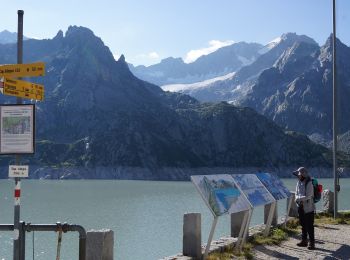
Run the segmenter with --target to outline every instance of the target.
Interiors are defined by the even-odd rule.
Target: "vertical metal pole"
[[[339,187],[338,186],[338,180],[337,163],[337,159],[336,155],[337,151],[337,96],[336,63],[336,2],[337,1],[333,0],[333,33],[332,37],[333,51],[332,55],[333,59],[333,71],[332,69],[333,75],[333,166],[334,188],[334,218],[336,218],[338,214],[338,197],[337,195]]]
[[[25,228],[25,222],[21,221],[20,224],[20,258],[21,260],[25,260],[25,241],[26,237]]]
[[[20,244],[20,178],[15,178],[15,195],[14,218],[14,232],[13,255],[13,259],[16,260],[20,260],[20,254],[21,256],[20,249],[21,245]],[[17,63],[22,65],[23,61],[23,19],[24,11],[22,10],[18,10],[18,21],[17,44]],[[20,156],[16,154],[16,165],[20,165]],[[17,104],[22,104],[22,98],[17,98]],[[18,191],[19,189],[19,193],[18,195]],[[16,193],[17,190],[17,195]]]

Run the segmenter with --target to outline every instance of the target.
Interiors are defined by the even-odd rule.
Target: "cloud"
[[[154,52],[152,52],[148,54],[148,57],[151,59],[159,59],[159,57],[158,53]]]
[[[135,66],[139,65],[143,65],[147,66],[158,63],[160,60],[160,56],[157,52],[153,51],[152,52],[139,54],[135,56],[134,57],[130,62]]]
[[[209,46],[210,47],[207,47],[195,50],[191,50],[187,53],[185,59],[183,60],[187,63],[189,63],[193,62],[201,56],[210,54],[211,53],[222,47],[230,45],[234,43],[235,42],[231,40],[223,41],[216,40],[212,40],[208,42]]]
[[[157,52],[152,52],[145,54],[141,54],[137,55],[137,58],[146,59],[159,59],[160,56],[159,55]]]

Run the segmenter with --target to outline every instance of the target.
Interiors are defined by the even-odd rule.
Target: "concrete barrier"
[[[270,212],[270,209],[272,205],[272,203],[270,204],[268,204],[264,206],[264,224],[267,224],[268,217]],[[278,222],[278,209],[277,204],[274,211],[274,213],[271,224],[273,226],[277,226]]]
[[[231,216],[231,237],[238,237],[244,220],[244,218],[246,211],[241,211],[243,212],[232,213]],[[249,234],[246,235],[249,236]]]
[[[86,258],[88,260],[113,260],[114,235],[113,231],[108,229],[105,229],[101,230],[91,230],[87,232],[87,237]]]
[[[334,192],[333,192],[329,190],[325,190],[322,192],[323,202],[323,210],[325,213],[329,213],[333,214],[334,210]]]
[[[291,205],[290,211],[289,212],[289,216],[292,217],[298,217],[298,210],[297,205],[295,201],[295,192],[291,192],[291,197],[287,199],[287,208],[290,201],[291,200],[292,200]]]
[[[186,213],[188,214],[184,214],[183,225],[183,255],[186,256],[192,257],[196,259],[201,259],[202,255],[201,248],[201,214],[199,213]]]

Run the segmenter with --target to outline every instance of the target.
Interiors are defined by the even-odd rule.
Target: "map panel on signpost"
[[[191,176],[191,180],[199,192],[209,208],[212,212],[214,216],[219,216],[230,213],[233,213],[250,209],[251,206],[244,196],[238,188],[233,179],[230,175],[199,175],[195,176]]]
[[[274,198],[260,181],[256,175],[254,174],[240,174],[236,175],[232,175],[233,178],[237,184],[244,193],[253,207],[261,206],[275,202]]]
[[[272,195],[276,200],[279,200],[289,198],[291,195],[290,191],[285,186],[281,180],[276,176],[269,173],[257,173],[256,175],[266,188]]]
[[[34,119],[35,109],[34,105],[30,104],[21,104],[17,105],[0,105],[0,154],[29,154],[34,153],[34,137],[35,139],[34,130],[34,125],[35,121]]]

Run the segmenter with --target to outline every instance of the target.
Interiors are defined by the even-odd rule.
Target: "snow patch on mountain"
[[[279,37],[278,37],[274,39],[265,45],[262,49],[257,52],[262,55],[266,53],[273,48],[278,44],[281,42],[282,38],[281,36]]]
[[[256,60],[254,56],[252,59],[247,59],[246,57],[240,56],[238,54],[237,58],[242,62],[242,66],[246,66],[251,64]]]
[[[210,86],[211,84],[219,81],[223,81],[229,79],[230,79],[234,76],[236,72],[232,72],[223,76],[217,77],[203,81],[190,84],[174,84],[164,85],[160,87],[165,91],[176,92],[180,92],[197,89],[206,88]]]

